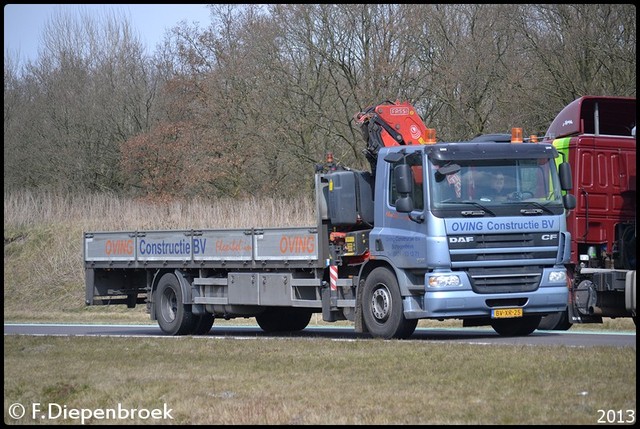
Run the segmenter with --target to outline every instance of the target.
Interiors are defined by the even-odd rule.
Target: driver
[[[505,188],[505,178],[504,174],[499,172],[500,173],[493,174],[490,180],[489,186],[482,195],[490,198],[494,200],[503,200],[508,198],[509,193]]]

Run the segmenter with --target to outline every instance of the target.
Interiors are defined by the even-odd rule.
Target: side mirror
[[[405,196],[397,199],[395,203],[396,209],[398,212],[403,213],[409,213],[413,210],[414,206],[413,201],[411,196]]]
[[[567,191],[572,189],[572,175],[571,171],[570,164],[566,162],[559,163],[559,174],[561,189]]]
[[[577,203],[575,195],[571,194],[566,194],[564,195],[563,196],[563,204],[566,210],[571,210],[575,208]]]
[[[396,189],[400,196],[395,203],[397,211],[403,213],[409,213],[414,209],[414,205],[412,197],[413,189],[413,179],[411,167],[407,164],[402,163],[395,166],[393,172]]]
[[[394,167],[394,179],[398,193],[403,194],[412,194],[413,190],[413,180],[411,167],[407,164],[399,164]]]

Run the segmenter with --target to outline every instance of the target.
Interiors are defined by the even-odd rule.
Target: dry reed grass
[[[84,270],[82,260],[82,235],[87,231],[231,228],[311,226],[315,224],[313,200],[303,198],[293,201],[270,198],[239,200],[226,199],[208,200],[202,198],[163,204],[122,198],[106,194],[75,195],[71,194],[25,192],[4,194],[4,319],[24,320],[25,315],[32,314],[34,319],[41,321],[41,314],[58,315],[64,319],[69,314],[84,314]]]
[[[78,226],[83,230],[133,230],[156,229],[185,229],[305,226],[315,224],[314,203],[311,198],[301,198],[294,200],[278,200],[270,197],[235,200],[228,198],[207,200],[203,198],[165,203],[154,203],[142,200],[121,198],[107,194],[74,195],[70,194],[37,193],[25,192],[5,194],[4,201],[4,228],[19,228],[41,225],[71,225]]]

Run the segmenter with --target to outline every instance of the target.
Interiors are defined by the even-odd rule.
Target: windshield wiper
[[[462,211],[461,214],[464,216],[483,216],[487,213],[495,217],[495,213],[489,209],[478,202],[466,200],[467,201],[443,201],[443,203],[452,204],[462,204],[473,205],[481,209],[481,210]]]
[[[520,210],[521,214],[525,215],[540,214],[544,211],[550,214],[554,214],[554,212],[550,209],[544,205],[534,201],[521,201],[517,202],[506,202],[502,204],[516,205],[521,204],[525,204],[532,205],[540,210],[530,210],[524,209]]]

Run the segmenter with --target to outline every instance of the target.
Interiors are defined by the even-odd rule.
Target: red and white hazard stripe
[[[337,289],[338,269],[339,268],[335,265],[330,265],[330,286],[331,290],[336,291]]]

